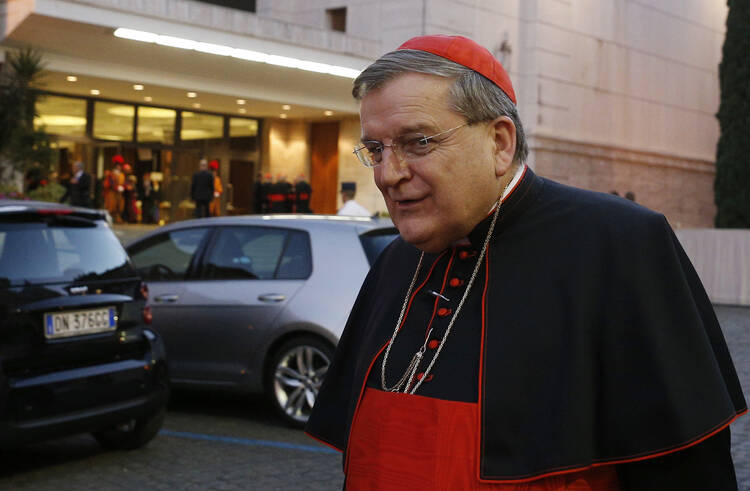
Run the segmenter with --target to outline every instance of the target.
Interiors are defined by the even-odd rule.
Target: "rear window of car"
[[[16,285],[78,281],[105,280],[136,276],[128,261],[127,254],[113,233],[105,224],[83,219],[68,218],[64,219],[50,218],[28,222],[0,223],[0,280],[7,285]]]
[[[306,232],[283,228],[234,226],[221,229],[205,260],[203,276],[207,278],[224,279],[306,279],[311,274],[312,266],[309,237]]]
[[[393,228],[388,228],[371,231],[360,236],[360,240],[366,254],[370,267],[372,265],[380,254],[398,235],[397,229]]]

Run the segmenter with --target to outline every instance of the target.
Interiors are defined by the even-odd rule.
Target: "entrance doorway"
[[[337,210],[338,152],[339,122],[331,123],[312,123],[311,128],[311,183],[312,191],[310,203],[310,207],[315,213],[326,214],[335,214]]]
[[[229,182],[231,186],[231,193],[229,197],[233,209],[232,214],[248,214],[253,213],[255,198],[253,191],[254,189],[255,175],[254,171],[255,163],[251,161],[233,159],[230,162],[230,171]]]

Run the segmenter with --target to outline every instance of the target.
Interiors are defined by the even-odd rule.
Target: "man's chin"
[[[449,247],[452,241],[446,237],[439,237],[434,234],[426,233],[425,232],[419,233],[412,231],[399,229],[401,237],[407,242],[426,253],[438,253]]]

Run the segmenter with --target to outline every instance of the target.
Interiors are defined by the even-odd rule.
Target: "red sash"
[[[616,471],[611,465],[514,484],[479,482],[477,460],[479,440],[478,404],[393,393],[367,388],[363,397],[349,440],[346,490],[458,490],[543,491],[615,491],[619,489]]]

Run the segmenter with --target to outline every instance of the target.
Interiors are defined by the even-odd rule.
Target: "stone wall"
[[[712,162],[622,149],[614,147],[536,137],[531,140],[532,158],[529,163],[537,174],[568,185],[608,193],[616,190],[621,197],[629,191],[635,194],[635,201],[649,208],[663,213],[674,228],[695,227],[712,227],[715,211],[713,196],[714,166]]]
[[[267,140],[264,144],[262,168],[263,172],[271,172],[275,181],[279,174],[284,174],[291,183],[302,173],[309,182],[310,174],[309,125],[302,121],[290,121],[269,119],[265,121],[264,136]]]

